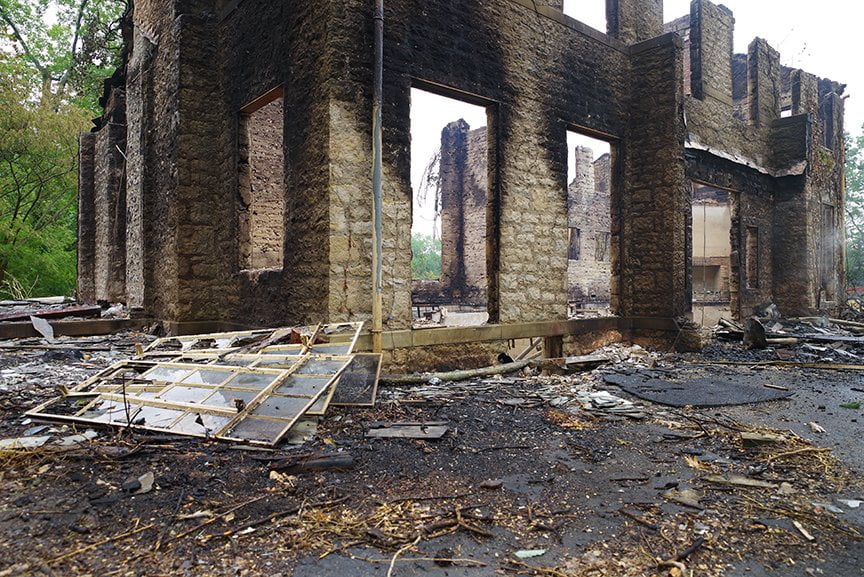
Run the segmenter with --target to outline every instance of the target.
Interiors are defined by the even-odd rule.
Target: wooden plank
[[[60,308],[46,308],[28,311],[0,314],[0,322],[28,321],[31,316],[46,319],[59,319],[72,316],[85,317],[98,317],[101,313],[101,307],[97,305],[79,305]]]
[[[56,321],[51,323],[55,336],[90,336],[105,335],[127,330],[141,329],[151,322],[146,319],[91,319],[75,321]],[[0,323],[0,339],[29,338],[37,338],[42,336],[34,329],[33,324],[29,322],[18,322]]]
[[[412,425],[394,424],[386,427],[371,429],[364,435],[368,438],[398,438],[421,439],[440,439],[449,430],[449,426],[435,425]]]
[[[474,327],[446,327],[417,330],[408,329],[385,332],[382,336],[383,348],[388,350],[447,344],[454,344],[577,335],[614,331],[645,330],[669,332],[673,333],[679,330],[673,319],[661,318],[639,318],[599,317],[597,318],[544,321],[495,325],[485,325]],[[355,350],[366,351],[371,350],[371,339],[369,334],[363,334],[358,340]]]

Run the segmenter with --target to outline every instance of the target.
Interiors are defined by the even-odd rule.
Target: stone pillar
[[[150,80],[149,71],[154,47],[137,26],[133,33],[133,47],[127,67],[126,92],[127,122],[127,153],[126,256],[126,304],[131,309],[143,308],[145,304],[144,195],[146,188],[144,184],[145,176],[145,118],[152,113],[147,101],[147,88]]]
[[[78,207],[77,300],[84,302],[94,302],[96,298],[95,293],[95,253],[96,249],[95,240],[96,222],[95,215],[94,174],[95,134],[89,132],[80,134],[79,143]]]
[[[613,311],[623,316],[677,317],[690,311],[690,297],[687,281],[688,259],[687,222],[690,212],[690,194],[685,184],[684,127],[681,111],[683,92],[681,79],[682,53],[680,39],[674,32],[631,47],[630,56],[632,69],[629,105],[629,121],[624,140],[618,147],[621,181],[612,196],[611,248],[613,272],[611,302]]]
[[[770,46],[764,39],[757,38],[749,45],[748,54],[748,90],[750,106],[750,122],[757,126],[766,126],[779,117],[779,103],[780,97],[779,88],[781,83],[779,53]]]
[[[607,26],[608,34],[628,44],[638,43],[663,34],[663,0],[606,0],[607,12]]]
[[[126,196],[125,149],[126,133],[124,124],[110,122],[95,134],[94,159],[95,265],[95,299],[113,302],[125,301],[125,282]]]
[[[732,66],[734,19],[730,10],[724,6],[718,6],[707,0],[692,0],[691,6],[690,58],[691,64],[691,92],[694,97],[703,101],[707,95],[731,106],[733,102],[732,77]]]
[[[451,298],[460,298],[461,288],[464,284],[464,268],[463,264],[464,250],[464,176],[467,163],[469,125],[461,119],[447,125],[442,131],[441,138],[439,174],[441,193],[441,218],[442,266],[441,281],[444,292]]]
[[[220,136],[227,128],[228,115],[221,92],[220,68],[214,64],[219,58],[215,16],[209,10],[183,3],[188,12],[179,15],[175,22],[179,39],[178,54],[178,87],[177,94],[179,117],[177,123],[176,180],[173,213],[176,223],[177,294],[176,320],[185,322],[221,320],[233,311],[226,310],[225,294],[236,277],[238,266],[237,258],[226,258],[236,246],[235,204],[221,185],[222,158],[225,153]]]
[[[443,292],[449,296],[454,304],[481,306],[486,304],[486,270],[487,182],[486,127],[472,131],[466,122],[460,119],[447,125],[442,131],[441,146],[441,160],[439,170],[441,194],[442,262],[441,281]]]

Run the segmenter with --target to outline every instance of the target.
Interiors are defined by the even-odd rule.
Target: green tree
[[[441,241],[433,236],[418,233],[412,234],[412,278],[427,280],[440,278],[442,268],[441,259]]]
[[[98,110],[99,86],[103,78],[110,75],[119,64],[122,45],[120,26],[121,16],[128,7],[126,1],[118,0],[0,0],[0,22],[3,35],[0,46],[10,48],[18,64],[23,64],[29,71],[26,84],[34,91],[32,97],[42,106],[58,110],[61,104],[68,101],[93,111]]]
[[[123,40],[120,29],[120,19],[128,7],[124,0],[0,0],[0,293],[9,296],[11,283],[18,284],[32,294],[71,294],[75,283],[77,135],[89,126],[87,119],[100,111],[98,100],[102,93],[102,79],[111,74],[120,61]]]
[[[855,137],[846,134],[846,203],[845,208],[846,224],[847,281],[850,286],[864,286],[864,126],[862,126],[862,133]]]
[[[31,289],[34,294],[69,294],[74,286],[75,270],[75,217],[77,172],[77,135],[87,124],[87,114],[76,106],[62,105],[56,111],[37,106],[29,106],[23,89],[16,90],[4,78],[0,90],[0,291],[12,281],[17,281]]]

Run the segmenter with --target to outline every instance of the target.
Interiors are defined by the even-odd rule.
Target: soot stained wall
[[[842,226],[842,86],[798,71],[782,71],[776,52],[760,39],[750,45],[744,75],[741,58],[731,56],[732,15],[706,0],[695,0],[690,18],[663,35],[660,0],[608,0],[609,36],[562,15],[557,1],[505,0],[388,0],[385,4],[383,134],[383,242],[385,330],[410,326],[411,283],[410,90],[413,85],[487,107],[485,220],[484,250],[465,257],[486,274],[467,283],[484,287],[490,321],[515,322],[565,318],[568,300],[566,130],[577,128],[612,142],[610,202],[611,307],[626,316],[675,317],[690,311],[690,181],[705,172],[705,180],[744,179],[736,230],[759,228],[760,266],[774,263],[757,287],[739,291],[739,310],[768,295],[787,304],[789,312],[816,308],[843,291],[840,249],[828,246]],[[368,319],[371,314],[371,101],[373,38],[372,3],[361,0],[302,2],[172,0],[137,0],[132,17],[134,28],[124,68],[128,118],[121,136],[108,127],[81,139],[81,295],[118,294],[155,317],[190,324],[213,321],[251,325]],[[242,269],[243,223],[238,210],[241,112],[280,85],[283,89],[283,185],[271,190],[283,203],[281,244],[274,233],[269,248],[281,253],[283,268]],[[108,141],[123,142],[126,149],[126,189],[113,199],[97,183],[120,180]],[[96,258],[95,238],[115,238],[115,251]],[[778,120],[780,102],[790,102],[794,118]],[[684,71],[685,55],[679,32],[688,37],[688,70]],[[694,96],[684,97],[687,78]],[[784,231],[801,233],[790,241]]]

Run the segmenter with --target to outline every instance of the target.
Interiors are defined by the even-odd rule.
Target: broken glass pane
[[[185,416],[172,427],[173,432],[196,435],[202,435],[209,436],[214,434],[226,426],[232,418],[228,416],[192,413]]]
[[[202,404],[217,407],[232,408],[236,408],[247,405],[259,394],[259,391],[249,391],[235,390],[219,389],[210,396],[205,399]]]
[[[274,381],[280,374],[262,373],[247,373],[243,372],[237,374],[224,384],[227,387],[253,389],[264,389]]]
[[[291,375],[285,379],[283,383],[276,388],[275,393],[280,394],[284,394],[308,396],[312,396],[325,387],[331,381],[332,377],[304,377],[295,375]]]
[[[258,359],[256,366],[259,367],[276,368],[285,369],[293,367],[298,361],[299,357],[292,358],[290,355],[264,355]]]
[[[199,387],[179,386],[175,386],[159,394],[159,398],[166,401],[182,403],[201,403],[213,390]]]
[[[153,381],[176,382],[180,381],[185,376],[189,373],[189,368],[177,368],[161,366],[157,366],[142,375],[143,378]]]
[[[302,352],[304,348],[300,345],[289,345],[285,346],[280,346],[268,347],[261,351],[262,355],[274,355],[299,356]]]
[[[377,389],[377,384],[380,370],[381,354],[369,353],[357,353],[339,377],[332,403],[337,404],[370,406],[374,405]]]
[[[310,404],[311,399],[302,397],[290,397],[272,396],[266,400],[252,411],[252,415],[261,416],[276,417],[290,420],[302,413],[306,406]]]
[[[332,375],[338,372],[347,361],[341,360],[318,358],[311,357],[293,374],[303,374]]]
[[[236,424],[225,436],[244,440],[265,442],[270,443],[275,443],[282,432],[286,428],[289,423],[282,420],[268,420],[249,417]]]
[[[334,389],[333,385],[325,391],[305,413],[308,415],[324,415],[331,402],[333,395]]]
[[[203,370],[197,370],[181,381],[186,384],[200,384],[219,385],[229,377],[231,373],[227,371]]]
[[[353,348],[351,342],[345,342],[343,343],[332,343],[316,344],[310,348],[310,352],[316,354],[342,355],[350,353],[351,349]]]

